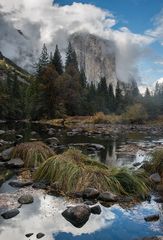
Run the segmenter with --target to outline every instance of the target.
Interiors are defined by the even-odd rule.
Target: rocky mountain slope
[[[75,49],[77,56],[79,64],[80,69],[83,68],[86,74],[86,75],[88,82],[93,82],[96,84],[99,82],[101,77],[106,77],[107,82],[108,86],[112,82],[114,89],[117,83],[116,68],[115,53],[114,44],[111,42],[98,37],[97,36],[85,33],[76,33],[72,35],[71,34],[70,41]]]
[[[14,63],[14,62],[7,58],[0,52],[0,80],[1,82],[6,81],[8,76],[9,76],[14,79],[15,75],[17,79],[20,82],[27,84],[29,84],[29,82],[30,74],[26,71]]]

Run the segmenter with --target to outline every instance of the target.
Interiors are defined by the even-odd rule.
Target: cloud
[[[50,51],[54,50],[56,44],[58,44],[63,54],[67,45],[67,41],[70,35],[76,32],[83,31],[91,33],[103,38],[113,41],[116,47],[116,70],[118,78],[124,81],[129,81],[132,76],[139,78],[137,66],[137,62],[147,54],[146,49],[154,40],[153,36],[136,34],[133,33],[127,28],[125,26],[118,30],[113,29],[116,25],[117,21],[111,12],[99,8],[91,4],[74,3],[71,5],[60,6],[56,4],[53,5],[51,0],[5,0],[1,0],[0,5],[1,19],[1,32],[0,47],[5,55],[12,59],[16,59],[17,63],[26,67],[30,66],[38,57],[42,47],[43,43],[45,43]],[[23,32],[24,36],[20,35],[15,29],[19,29]]]
[[[153,17],[153,22],[154,26],[153,29],[150,29],[146,31],[146,34],[154,38],[159,41],[162,46],[163,44],[163,8],[160,13],[154,18]]]

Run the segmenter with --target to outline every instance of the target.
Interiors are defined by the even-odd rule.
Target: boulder
[[[34,233],[29,233],[25,235],[27,238],[31,237],[33,234]]]
[[[91,207],[91,213],[93,214],[100,215],[101,213],[101,207],[98,205]]]
[[[98,198],[98,200],[100,200],[106,202],[117,202],[118,200],[118,199],[117,195],[114,194],[110,192],[103,192],[102,194],[101,192]]]
[[[100,193],[97,189],[93,188],[86,188],[83,192],[83,198],[86,199],[94,199],[99,198],[97,197],[101,194]]]
[[[9,182],[9,185],[16,188],[21,188],[32,185],[34,183],[31,181],[22,182],[20,181],[13,181]]]
[[[86,205],[82,204],[83,205],[79,205],[74,207],[68,207],[62,214],[63,217],[73,225],[78,228],[81,228],[88,220],[90,216],[91,212],[90,208]]]
[[[23,135],[19,134],[17,136],[16,134],[16,139],[19,140],[23,138]]]
[[[153,200],[158,203],[163,203],[163,197],[160,197]]]
[[[24,165],[23,159],[22,161],[20,158],[15,158],[13,159],[12,159],[7,162],[6,163],[6,167],[11,168],[22,168]]]
[[[8,211],[7,211],[0,215],[5,219],[9,219],[14,217],[20,213],[18,209],[13,209]]]
[[[156,215],[152,215],[145,217],[144,218],[145,221],[148,222],[158,221],[160,217],[158,214],[154,214]]]
[[[160,173],[155,173],[150,176],[150,180],[151,180],[155,183],[157,184],[161,182],[161,178],[159,174]]]
[[[22,195],[18,200],[19,203],[22,204],[28,204],[33,203],[34,200],[32,195],[28,194],[24,195]]]
[[[38,233],[36,236],[37,239],[40,239],[46,235],[43,233]]]
[[[5,149],[4,152],[3,150],[1,154],[3,161],[7,161],[11,159],[11,155],[13,148],[12,146],[11,148]]]

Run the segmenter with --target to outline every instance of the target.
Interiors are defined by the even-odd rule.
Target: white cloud
[[[155,40],[151,36],[136,34],[132,33],[128,28],[124,27],[118,30],[113,30],[112,26],[115,26],[117,21],[111,12],[99,8],[90,4],[74,3],[71,5],[60,6],[55,4],[53,7],[51,0],[6,0],[1,0],[0,5],[1,19],[3,20],[2,24],[4,25],[1,30],[0,48],[6,56],[16,59],[19,64],[23,63],[22,58],[26,60],[25,63],[28,63],[28,60],[33,61],[37,58],[43,43],[45,42],[49,50],[54,50],[55,44],[59,44],[62,52],[64,52],[69,35],[75,32],[84,31],[94,34],[114,42],[116,47],[116,65],[118,78],[124,81],[128,81],[132,75],[138,75],[137,67],[137,63],[146,53],[146,48]],[[15,32],[15,28],[23,30],[22,31],[27,38],[26,40],[19,34]],[[29,57],[26,56],[28,51]]]
[[[163,8],[160,13],[153,19],[154,27],[153,29],[150,29],[146,31],[146,34],[154,38],[159,41],[162,46],[163,44]]]

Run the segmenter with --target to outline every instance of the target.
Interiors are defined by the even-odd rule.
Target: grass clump
[[[89,159],[86,155],[82,154],[81,151],[74,149],[70,149],[62,154],[53,156],[50,158],[39,167],[36,173],[35,178],[37,181],[44,180],[52,184],[58,182],[61,187],[61,191],[67,194],[73,192],[83,191],[87,187],[93,187],[101,191],[112,191],[113,193],[120,194],[129,195],[131,194],[135,195],[144,196],[149,193],[149,186],[144,172],[134,172],[129,170],[125,168],[111,168],[101,163],[94,160]]]
[[[41,142],[28,142],[26,143],[22,143],[16,146],[13,150],[11,154],[11,157],[14,158],[20,158],[24,161],[25,167],[37,167],[46,160],[54,154],[53,150],[52,150],[45,144]]]
[[[150,161],[149,159],[148,164],[147,163],[145,167],[146,171],[148,171],[150,173],[154,173],[158,172],[163,178],[163,148],[161,148],[154,150],[150,155]]]

